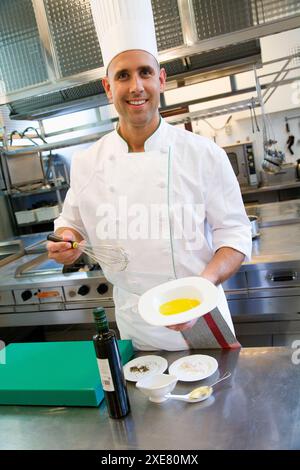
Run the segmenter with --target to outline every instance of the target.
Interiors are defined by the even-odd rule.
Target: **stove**
[[[93,322],[92,310],[96,307],[101,306],[105,307],[110,322],[114,321],[113,287],[105,278],[99,265],[92,264],[83,258],[74,265],[65,267],[48,258],[43,247],[36,250],[27,250],[28,254],[0,268],[1,283],[0,288],[0,327],[14,326],[49,325],[89,323]],[[37,255],[38,251],[42,252]]]

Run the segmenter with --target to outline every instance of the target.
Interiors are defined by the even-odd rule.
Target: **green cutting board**
[[[104,397],[98,369],[94,347],[92,341],[75,341],[69,342],[21,343],[10,344],[5,348],[6,364],[0,364],[0,404],[27,405],[83,406],[98,406]],[[133,355],[132,341],[127,340],[119,340],[118,342],[123,364],[129,361]]]

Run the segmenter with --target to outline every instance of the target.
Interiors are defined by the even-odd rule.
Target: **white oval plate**
[[[165,326],[178,324],[187,322],[196,318],[200,317],[214,309],[218,303],[218,290],[216,286],[206,279],[199,277],[187,277],[164,283],[149,290],[142,295],[139,300],[138,307],[139,312],[142,317],[147,323],[158,326]],[[178,298],[194,298],[200,300],[200,305],[184,312],[177,314],[165,316],[159,312],[160,306],[164,303]]]
[[[176,376],[178,380],[183,381],[196,381],[204,379],[212,375],[218,368],[218,363],[215,358],[207,355],[202,355],[196,354],[180,358],[172,363],[169,368],[169,374]]]
[[[137,381],[144,377],[156,374],[160,374],[164,372],[168,367],[168,363],[166,359],[162,357],[154,355],[149,355],[147,356],[143,356],[136,358],[129,362],[123,367],[125,379],[129,381]],[[146,368],[148,370],[143,370]]]

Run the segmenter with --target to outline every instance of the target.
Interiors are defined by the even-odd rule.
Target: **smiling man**
[[[164,91],[166,76],[165,70],[159,67],[151,0],[91,0],[92,12],[107,73],[103,83],[107,95],[119,114],[119,124],[116,130],[106,135],[88,149],[77,153],[72,160],[70,189],[67,194],[62,213],[55,223],[56,232],[66,240],[71,238],[79,241],[86,238],[93,246],[102,242],[121,245],[128,255],[129,263],[125,271],[117,272],[102,265],[106,278],[113,284],[116,319],[122,339],[132,339],[135,348],[143,350],[182,350],[191,347],[231,347],[218,329],[223,321],[234,340],[234,331],[230,313],[221,284],[239,268],[245,257],[249,258],[251,253],[251,227],[245,212],[238,184],[225,152],[209,140],[167,124],[159,115],[160,93]],[[189,322],[168,327],[149,325],[138,314],[138,299],[148,289],[173,279],[201,275],[218,286],[219,296],[216,316]],[[49,257],[66,264],[74,262],[81,252],[71,249],[69,242],[48,243]]]
[[[124,52],[116,56],[111,62],[108,67],[107,77],[102,81],[107,95],[110,100],[114,105],[119,115],[119,132],[128,144],[131,151],[135,152],[144,151],[144,144],[148,137],[155,132],[159,125],[160,117],[158,109],[159,105],[160,93],[163,92],[166,80],[166,74],[164,69],[160,69],[157,61],[154,56],[145,51],[139,50],[133,50]]]

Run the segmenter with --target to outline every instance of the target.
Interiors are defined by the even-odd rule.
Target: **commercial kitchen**
[[[217,359],[218,370],[200,382],[177,381],[176,393],[186,394],[199,385],[209,385],[228,371],[231,378],[216,387],[212,396],[203,402],[192,404],[170,399],[162,403],[153,403],[136,388],[134,380],[126,382],[132,411],[124,418],[115,421],[108,416],[105,399],[95,405],[75,405],[26,400],[21,381],[8,399],[1,384],[14,347],[25,348],[31,344],[44,348],[48,344],[89,346],[95,333],[93,310],[100,306],[104,307],[111,327],[117,332],[112,283],[107,280],[99,263],[84,254],[72,265],[62,265],[48,258],[47,236],[54,231],[54,221],[61,213],[70,185],[70,169],[75,155],[118,127],[118,114],[106,96],[102,81],[106,71],[92,15],[90,0],[1,0],[0,5],[0,431],[0,449],[134,450],[141,449],[300,449],[300,443],[300,349],[300,3],[296,0],[217,0],[151,0],[159,59],[167,74],[165,91],[160,95],[160,114],[169,124],[212,140],[225,151],[237,179],[252,232],[252,256],[223,285],[240,349],[205,349],[178,351],[133,351],[129,346],[127,359],[158,355],[166,359],[169,365],[192,354],[204,354]],[[49,374],[49,390],[54,389]]]

